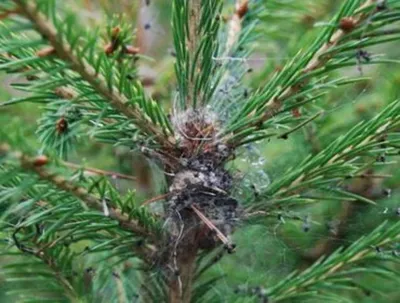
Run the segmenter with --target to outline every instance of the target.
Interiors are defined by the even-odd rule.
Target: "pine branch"
[[[334,5],[333,3],[328,3],[319,1],[317,2],[312,0],[296,1],[287,1],[283,6],[281,0],[270,0],[272,1],[262,2],[263,7],[258,16],[262,24],[268,24],[268,26],[263,26],[261,30],[263,34],[271,38],[270,40],[274,42],[287,42],[287,38],[293,31],[295,27],[298,30],[299,34],[305,34],[307,30],[313,25],[313,21],[323,19]]]
[[[87,167],[80,165],[64,161],[62,163],[63,165],[73,169],[82,169],[86,172],[98,175],[108,176],[123,179],[134,181],[137,181],[136,177],[116,172],[102,170],[100,169]]]
[[[345,2],[340,11],[331,23],[337,26],[336,31],[330,28],[326,29],[305,54],[299,53],[278,73],[256,94],[245,104],[240,112],[232,119],[232,123],[225,132],[227,142],[234,146],[242,145],[241,141],[247,137],[261,138],[265,130],[272,126],[273,122],[269,123],[268,120],[277,115],[315,100],[313,95],[318,94],[320,90],[351,83],[358,80],[336,79],[324,84],[317,85],[311,81],[320,77],[321,81],[327,81],[322,78],[324,74],[336,69],[358,64],[354,61],[349,63],[350,59],[355,57],[356,51],[365,46],[397,40],[397,35],[387,39],[370,38],[362,36],[358,41],[354,33],[364,33],[370,26],[375,30],[388,24],[393,13],[398,14],[398,7],[394,4],[392,10],[379,9],[376,5],[377,1],[371,0],[366,1],[357,8],[358,0]],[[385,63],[391,60],[368,60],[375,63]]]
[[[71,257],[69,254],[64,252],[64,256],[57,258],[57,256],[62,254],[59,248],[43,248],[43,243],[37,243],[37,237],[33,240],[29,248],[20,243],[16,235],[19,230],[16,230],[13,237],[14,245],[19,249],[22,254],[24,262],[21,262],[23,266],[18,266],[18,262],[17,260],[10,262],[10,264],[4,266],[2,271],[7,275],[6,283],[7,282],[22,280],[29,281],[35,285],[37,281],[37,277],[48,279],[47,283],[48,291],[41,293],[39,292],[38,296],[43,300],[51,293],[52,287],[51,286],[56,279],[58,285],[62,287],[63,291],[60,293],[60,289],[54,289],[54,292],[59,296],[65,296],[72,302],[78,302],[79,296],[71,282],[65,276],[65,272],[72,272],[71,258],[68,263],[66,259]],[[18,290],[21,297],[21,302],[24,302],[24,296],[30,299],[35,296],[35,292],[29,287]],[[44,270],[37,266],[37,262],[32,262],[26,263],[26,255],[30,255],[36,258],[42,264],[47,268]],[[28,271],[31,266],[36,270],[35,276],[30,276]],[[7,256],[7,252],[2,254]]]
[[[35,158],[31,158],[24,154],[14,152],[13,154],[7,145],[2,145],[0,153],[10,155],[20,161],[23,168],[36,174],[40,179],[45,180],[53,184],[59,189],[75,196],[83,202],[86,208],[91,208],[104,213],[104,205],[99,199],[89,194],[88,190],[67,180],[63,177],[50,172],[44,167],[48,161],[47,157],[42,156]],[[142,227],[140,223],[131,219],[127,215],[122,213],[119,209],[109,206],[108,209],[108,216],[112,219],[118,221],[121,227],[125,229],[140,235],[146,236],[150,235],[149,231]]]
[[[340,211],[335,216],[334,223],[329,227],[330,231],[333,235],[329,237],[325,237],[317,240],[313,246],[302,254],[302,259],[310,264],[323,256],[331,253],[341,245],[340,243],[348,237],[351,229],[349,225],[350,219],[358,215],[362,215],[362,212],[367,209],[367,205],[358,205],[349,201],[341,201]],[[374,180],[375,176],[370,171],[360,176],[361,179],[354,179],[348,186],[347,191],[366,198],[373,200],[384,198],[384,194],[380,188],[381,185]]]
[[[218,114],[220,121],[226,121],[235,116],[243,105],[248,101],[251,89],[244,82],[253,69],[249,65],[248,58],[251,54],[253,50],[253,45],[261,35],[257,30],[257,26],[259,19],[259,15],[262,10],[262,6],[261,2],[237,0],[233,12],[225,23],[221,23],[221,28],[219,36],[220,41],[218,51],[212,58],[215,63],[215,73],[212,83],[212,97],[210,101],[210,106]]]
[[[334,291],[338,288],[345,289],[356,289],[360,287],[354,279],[346,279],[347,275],[351,277],[355,274],[360,273],[382,274],[388,278],[395,278],[397,274],[388,268],[370,265],[361,263],[364,261],[380,260],[395,261],[395,257],[387,256],[380,256],[376,249],[377,246],[381,250],[400,239],[400,223],[391,224],[384,222],[368,235],[361,238],[345,249],[340,248],[329,256],[322,258],[305,271],[299,273],[294,272],[274,286],[264,289],[263,293],[274,302],[279,302],[292,298],[309,296],[317,298],[319,294],[330,293]],[[335,284],[335,288],[331,287]]]
[[[56,16],[54,1],[7,0],[5,17],[9,18],[0,28],[0,70],[26,76],[29,81],[14,86],[31,94],[5,103],[33,102],[45,104],[46,115],[40,120],[39,135],[45,146],[64,150],[81,136],[81,130],[89,123],[87,134],[101,141],[140,149],[165,168],[166,193],[147,200],[141,206],[136,203],[133,190],[123,195],[106,178],[118,173],[83,167],[67,162],[54,163],[79,170],[71,179],[54,173],[46,156],[30,157],[28,153],[11,152],[8,147],[0,147],[0,206],[4,211],[5,234],[15,229],[15,244],[20,250],[38,255],[56,252],[45,263],[63,264],[64,247],[73,246],[74,255],[70,258],[86,264],[88,254],[99,253],[101,259],[92,259],[99,267],[108,267],[97,281],[95,298],[87,288],[81,296],[88,300],[108,300],[98,294],[113,294],[112,300],[131,300],[128,289],[148,301],[195,302],[208,299],[205,295],[220,277],[195,281],[222,258],[222,253],[199,265],[199,252],[207,256],[223,242],[230,253],[234,249],[229,238],[239,220],[258,216],[280,218],[283,207],[325,200],[375,203],[369,198],[345,190],[346,179],[386,177],[386,172],[367,175],[366,170],[398,152],[400,117],[400,103],[395,101],[374,118],[359,124],[324,149],[298,163],[286,173],[281,169],[267,190],[253,194],[260,202],[236,201],[236,178],[226,166],[239,146],[269,137],[284,138],[328,111],[317,109],[311,104],[330,89],[357,82],[361,79],[330,77],[332,71],[349,66],[390,62],[370,55],[363,49],[368,46],[399,40],[398,30],[383,28],[400,18],[400,5],[394,1],[390,1],[390,8],[379,6],[380,0],[346,0],[333,20],[311,46],[300,52],[262,88],[255,92],[238,84],[249,73],[246,58],[249,54],[260,1],[237,0],[231,19],[225,24],[221,23],[222,0],[174,0],[172,22],[176,60],[175,69],[178,85],[178,107],[172,104],[173,109],[191,114],[178,112],[173,121],[185,127],[179,140],[174,138],[171,123],[159,104],[146,97],[142,85],[136,83],[135,57],[124,57],[128,39],[119,24],[108,27],[106,47],[98,52],[100,30],[90,33],[74,28],[73,14],[60,21]],[[355,273],[368,271],[396,276],[366,261],[379,260],[374,253],[399,241],[400,225],[386,223],[365,238],[323,260],[304,272],[296,273],[266,289],[251,290],[264,301],[271,299],[277,301],[310,295],[320,295],[326,289],[330,291],[335,287],[344,291],[359,286],[347,278]],[[144,277],[134,281],[126,273],[139,262]],[[161,215],[151,213],[146,205],[163,200]],[[300,4],[290,0],[286,4],[309,9],[310,0]],[[287,218],[299,221],[305,218],[294,213]],[[221,89],[228,91],[227,102],[223,102]],[[86,178],[87,172],[98,174],[101,178]],[[289,112],[305,106],[300,115]],[[253,212],[242,214],[243,205]],[[42,38],[26,30],[36,29]],[[15,12],[31,21],[14,17]],[[117,174],[122,178],[133,180],[131,176]],[[53,271],[59,273],[63,268],[54,266]],[[278,0],[271,5],[283,6]],[[132,265],[121,264],[129,259]],[[151,1],[144,1],[145,9]]]
[[[360,175],[370,164],[368,159],[372,159],[374,163],[383,154],[396,150],[390,145],[395,143],[399,140],[396,135],[396,131],[400,124],[400,102],[396,101],[391,104],[373,119],[367,122],[361,123],[357,125],[346,134],[340,137],[318,153],[312,157],[308,157],[302,162],[294,168],[290,169],[278,179],[271,183],[265,193],[261,193],[261,197],[273,197],[272,205],[276,206],[282,203],[296,203],[296,200],[306,202],[312,201],[312,194],[308,199],[307,194],[301,196],[298,194],[304,191],[309,192],[313,190],[321,190],[338,194],[343,197],[346,196],[360,201],[371,202],[369,199],[364,199],[360,196],[347,194],[345,191],[337,190],[330,186],[339,184],[349,178]],[[259,203],[258,206],[262,208],[264,203]]]
[[[72,100],[77,99],[79,95],[75,90],[70,87],[56,87],[53,91],[53,93],[57,96],[62,99],[68,100]],[[35,75],[33,75],[37,73],[27,66],[20,70],[26,73],[30,73],[26,76],[26,81],[40,80],[39,76]],[[17,98],[19,99],[14,99],[1,103],[1,106],[13,105],[23,101],[25,100],[23,99]],[[8,59],[10,64],[13,60],[18,60],[18,58],[14,56],[9,53],[5,53],[0,55],[3,56]]]
[[[213,57],[216,53],[219,47],[217,37],[220,20],[219,14],[222,7],[221,1],[208,1],[194,0],[190,1],[182,0],[173,0],[172,24],[174,33],[173,37],[176,54],[175,73],[178,81],[179,101],[179,105],[182,110],[189,108],[195,109],[200,106],[204,106],[209,101],[216,86],[213,83],[213,76],[215,73],[215,65],[213,61]]]
[[[187,48],[188,54],[195,54],[197,50],[199,43],[199,36],[200,32],[199,29],[200,25],[201,9],[201,0],[192,0],[188,2],[188,27],[187,44]],[[195,99],[194,84],[194,79],[190,77],[187,85],[188,87],[188,92],[186,96],[187,100],[188,107],[196,107]],[[193,61],[193,67],[197,72],[200,68],[199,61]]]
[[[235,7],[235,12],[231,18],[229,22],[228,29],[228,36],[225,47],[225,54],[221,57],[227,57],[234,46],[234,45],[238,43],[239,38],[242,28],[242,21],[248,10],[249,1],[247,0],[236,0]]]
[[[37,30],[44,36],[45,36],[53,47],[58,56],[64,61],[69,63],[71,69],[75,71],[79,74],[103,96],[107,99],[112,106],[120,112],[132,119],[137,126],[150,136],[153,136],[161,145],[172,149],[174,145],[172,137],[166,138],[162,131],[149,121],[143,114],[136,104],[128,106],[128,100],[124,96],[113,90],[110,90],[105,79],[97,73],[95,69],[74,55],[70,45],[63,41],[60,41],[58,34],[55,28],[51,23],[47,22],[43,16],[38,11],[36,6],[32,3],[28,1],[19,0],[15,0],[24,15],[35,25]]]

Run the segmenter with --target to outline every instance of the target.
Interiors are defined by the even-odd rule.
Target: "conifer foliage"
[[[390,279],[400,279],[396,246],[400,240],[400,221],[383,219],[371,230],[345,247],[336,247],[301,271],[295,271],[272,285],[267,275],[255,286],[242,281],[240,285],[229,285],[230,292],[219,296],[215,289],[222,277],[209,274],[219,263],[248,248],[234,241],[236,231],[252,225],[274,225],[271,219],[301,221],[306,232],[312,219],[295,214],[297,210],[329,201],[376,205],[374,197],[363,194],[347,185],[349,180],[373,178],[373,169],[378,166],[392,166],[399,152],[400,104],[395,98],[385,101],[372,118],[356,123],[332,139],[329,145],[318,147],[295,165],[274,175],[270,184],[246,187],[253,180],[238,181],[235,163],[257,144],[281,141],[310,128],[333,113],[325,99],[336,90],[350,89],[367,79],[362,74],[362,66],[397,62],[370,54],[369,49],[399,40],[400,0],[343,0],[329,22],[321,24],[310,41],[288,54],[288,59],[278,68],[266,67],[260,78],[258,87],[246,88],[246,76],[253,71],[246,63],[256,42],[264,39],[265,13],[275,17],[281,12],[306,8],[311,2],[240,0],[233,1],[211,0],[172,0],[171,28],[174,51],[175,90],[170,92],[172,101],[156,100],[146,91],[138,70],[141,50],[134,45],[133,26],[121,18],[110,18],[108,26],[87,25],[77,14],[55,0],[3,0],[0,4],[0,70],[14,75],[12,86],[19,91],[13,98],[0,102],[0,109],[7,109],[22,103],[33,103],[43,108],[37,131],[41,147],[39,154],[28,142],[2,132],[0,152],[1,255],[7,263],[1,265],[0,277],[4,277],[8,295],[19,302],[225,302],[224,295],[232,302],[287,302],[307,300],[341,302],[350,301],[352,291],[363,288],[354,277],[365,272]],[[124,147],[142,154],[158,167],[157,174],[166,183],[161,194],[144,202],[135,190],[122,191],[110,177],[135,180],[134,176],[77,166],[67,162],[69,156],[77,151],[82,138],[93,143]],[[268,25],[269,35],[278,39],[287,25],[271,18],[281,29],[275,32]],[[250,164],[247,170],[259,172],[264,169]],[[341,71],[350,68],[361,71],[355,75]],[[100,36],[106,37],[107,43],[101,44]]]

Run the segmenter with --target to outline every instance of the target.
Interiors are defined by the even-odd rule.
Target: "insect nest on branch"
[[[175,116],[174,122],[181,150],[181,167],[174,172],[174,176],[170,183],[169,192],[169,199],[167,203],[167,225],[171,243],[179,243],[179,248],[184,249],[189,246],[201,249],[211,249],[222,243],[231,253],[235,247],[228,238],[240,216],[241,211],[237,201],[230,195],[233,184],[233,178],[224,166],[232,152],[227,146],[217,140],[220,127],[215,115],[206,109],[199,110],[188,110]]]

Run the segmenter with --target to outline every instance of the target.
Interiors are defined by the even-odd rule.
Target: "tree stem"
[[[191,0],[189,10],[189,28],[187,45],[189,54],[193,56],[192,61],[194,58],[194,56],[197,51],[198,45],[198,38],[199,33],[198,31],[201,14],[201,0]],[[196,105],[194,93],[195,83],[193,78],[189,79],[188,87],[189,91],[188,92],[188,101],[189,101],[188,105],[191,107],[196,108]],[[195,67],[196,71],[199,69],[199,61],[198,59]]]
[[[169,288],[169,303],[190,303],[191,299],[192,292],[193,280],[195,272],[195,267],[197,252],[197,248],[192,246],[193,247],[185,247],[186,249],[182,250],[181,253],[176,256],[176,264],[179,271],[173,274],[170,279]]]

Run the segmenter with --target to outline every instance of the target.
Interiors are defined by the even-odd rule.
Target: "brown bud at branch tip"
[[[354,19],[350,17],[345,17],[340,20],[339,27],[342,31],[347,32],[348,32],[352,31],[355,27],[356,25]]]
[[[124,49],[125,53],[132,55],[136,55],[137,54],[141,51],[140,50],[138,47],[135,47],[130,45],[126,45]]]
[[[242,19],[248,11],[248,0],[246,0],[238,6],[236,10],[236,13],[239,18]]]
[[[108,43],[108,44],[104,46],[104,51],[106,55],[110,55],[114,52],[114,48],[112,43]]]
[[[46,165],[48,163],[48,159],[45,155],[41,155],[37,157],[36,157],[33,162],[33,165],[36,167],[40,167]]]
[[[58,134],[61,134],[67,131],[68,129],[68,124],[67,120],[63,117],[62,117],[57,121],[56,126],[56,130]]]
[[[116,26],[118,27],[114,27],[111,31],[111,37],[114,39],[116,39],[120,33],[121,30],[120,27]]]
[[[54,55],[56,52],[55,48],[51,46],[47,47],[46,47],[36,52],[36,55],[39,57],[46,57],[52,55]]]

